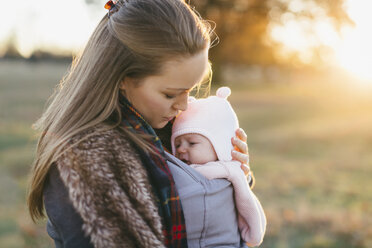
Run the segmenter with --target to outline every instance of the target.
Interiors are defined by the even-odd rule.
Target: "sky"
[[[303,9],[311,10],[320,17],[317,22],[310,22],[306,19],[296,19],[292,14],[285,14],[282,18],[282,24],[272,25],[269,30],[272,39],[284,45],[281,53],[285,56],[294,51],[300,51],[301,58],[304,62],[312,60],[309,48],[316,46],[320,43],[332,48],[333,54],[329,59],[330,63],[342,68],[365,80],[372,82],[372,34],[371,30],[372,18],[371,12],[372,6],[372,1],[360,0],[346,0],[345,8],[350,17],[354,21],[355,26],[344,27],[339,35],[333,28],[331,19],[328,18],[322,9],[314,5],[311,1],[291,0],[289,8],[294,12],[299,12]],[[16,45],[23,56],[27,57],[31,55],[32,51],[40,48],[51,51],[70,54],[76,52],[82,48],[97,24],[106,12],[103,6],[106,2],[102,0],[102,8],[87,6],[84,0],[51,0],[47,1],[35,0],[31,1],[25,0],[16,1],[16,7],[12,4],[11,9],[3,6],[10,6],[10,1],[0,0],[0,56],[2,52],[1,44],[6,44],[11,36],[16,38]]]
[[[100,9],[87,6],[83,0],[65,0],[61,1],[53,0],[46,1],[36,0],[17,0],[15,6],[8,1],[0,0],[0,37],[0,44],[6,42],[10,36],[16,37],[16,44],[22,55],[26,57],[30,55],[34,49],[42,48],[52,50],[58,50],[69,53],[80,49],[87,40],[96,25],[106,12],[104,8]],[[7,4],[10,8],[6,9]]]

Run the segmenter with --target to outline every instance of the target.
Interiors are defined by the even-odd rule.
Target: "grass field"
[[[268,218],[267,234],[261,247],[272,248],[315,248],[372,247],[372,151],[372,95],[365,91],[354,92],[351,88],[339,89],[323,85],[305,84],[261,85],[234,88],[230,100],[238,115],[241,125],[247,133],[251,160],[251,167],[255,173],[257,181],[255,192],[261,201]],[[46,63],[0,62],[0,248],[30,247],[35,248],[52,247],[52,243],[46,234],[44,221],[34,225],[26,213],[25,198],[29,170],[35,151],[36,136],[30,125],[41,115],[45,102],[64,73],[68,65],[59,63]]]

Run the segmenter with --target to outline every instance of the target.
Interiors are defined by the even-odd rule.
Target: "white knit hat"
[[[176,118],[173,124],[171,140],[172,150],[174,155],[176,151],[174,144],[175,138],[181,135],[192,133],[200,134],[206,137],[211,142],[220,161],[232,161],[231,153],[233,146],[231,143],[231,138],[235,136],[235,132],[239,127],[238,119],[227,98],[232,93],[229,87],[221,87],[216,91],[216,96],[212,96],[202,99],[196,99],[190,96],[187,110],[182,112]]]

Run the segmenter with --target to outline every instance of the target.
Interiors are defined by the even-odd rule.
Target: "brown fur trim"
[[[115,129],[102,132],[92,129],[73,138],[70,143],[73,144],[85,135],[93,135],[67,151],[56,161],[62,180],[68,189],[69,195],[74,207],[81,216],[84,222],[83,227],[84,232],[89,235],[94,246],[98,248],[132,247],[164,247],[163,243],[162,226],[154,196],[147,173],[142,164],[139,155],[123,133]]]

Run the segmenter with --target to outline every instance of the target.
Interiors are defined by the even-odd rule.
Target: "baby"
[[[250,246],[257,246],[261,244],[265,233],[266,225],[266,218],[264,212],[260,203],[248,185],[247,179],[243,171],[240,167],[240,162],[232,160],[231,153],[233,147],[231,143],[231,138],[235,136],[235,132],[239,127],[238,120],[236,115],[227,99],[232,91],[227,87],[222,87],[217,90],[216,96],[211,96],[204,99],[197,99],[190,97],[187,110],[182,112],[175,120],[173,125],[171,141],[173,154],[178,158],[192,167],[208,179],[224,178],[228,180],[232,183],[234,190],[235,203],[238,213],[238,224],[242,239]]]

